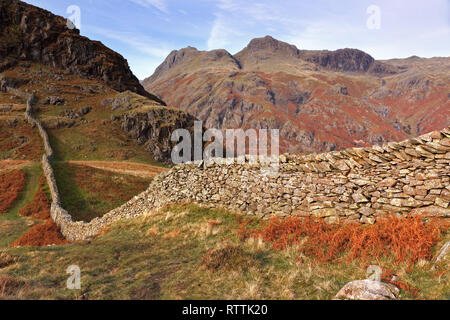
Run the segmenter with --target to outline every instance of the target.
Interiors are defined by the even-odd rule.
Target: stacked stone
[[[224,161],[213,161],[209,164],[190,164],[177,166],[153,186],[155,193],[149,198],[150,202],[157,205],[162,202],[192,202],[215,206],[221,206],[251,214],[265,215],[270,214],[307,216],[312,215],[324,218],[331,222],[348,221],[359,221],[363,223],[373,223],[378,216],[394,213],[402,215],[424,213],[445,217],[449,216],[450,188],[450,129],[445,129],[440,132],[435,132],[407,141],[368,148],[356,148],[343,151],[303,156],[289,155],[280,156],[279,173],[270,175],[265,175],[261,165],[248,163],[227,165]]]

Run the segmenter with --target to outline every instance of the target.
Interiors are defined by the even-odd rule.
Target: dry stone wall
[[[68,212],[62,208],[60,198],[51,163],[53,153],[46,132],[39,120],[34,118],[31,111],[32,100],[28,99],[26,115],[31,124],[37,126],[44,141],[45,149],[42,164],[52,196],[51,215],[65,237],[72,241],[86,239],[96,235],[106,226],[117,220],[136,217],[171,203],[191,202],[210,207],[221,207],[251,215],[266,216],[273,214],[284,216],[316,216],[331,222],[349,222],[374,223],[378,217],[388,214],[432,216],[446,218],[450,217],[450,127],[399,143],[393,142],[370,148],[357,148],[341,151],[303,156],[289,155],[280,156],[277,171],[267,171],[265,165],[260,162],[256,163],[247,157],[244,162],[228,164],[225,159],[179,165],[157,176],[147,190],[122,206],[90,222],[74,222]]]
[[[267,174],[260,164],[251,163],[247,157],[246,163],[229,165],[222,159],[205,163],[193,163],[177,166],[155,178],[148,190],[122,206],[89,223],[72,223],[66,215],[56,215],[55,218],[63,233],[70,240],[84,239],[96,234],[106,225],[123,218],[131,218],[144,214],[150,210],[174,203],[191,202],[210,207],[223,207],[239,212],[261,216],[273,214],[284,216],[314,216],[323,218],[330,222],[349,222],[374,223],[378,217],[393,213],[405,216],[418,214],[446,218],[450,216],[450,130],[446,128],[440,132],[435,132],[407,141],[379,146],[304,156],[281,155],[278,173]]]
[[[32,106],[35,100],[34,95],[27,97],[27,105],[25,113],[25,116],[30,125],[37,128],[43,142],[45,152],[42,157],[42,164],[43,172],[49,188],[52,199],[51,210],[51,217],[60,228],[63,235],[68,234],[65,230],[66,226],[70,226],[74,224],[70,215],[67,211],[62,208],[60,195],[58,189],[53,169],[51,165],[51,160],[53,159],[54,153],[50,143],[48,135],[40,120],[34,117],[32,110]]]
[[[450,200],[450,130],[446,128],[440,132],[435,132],[407,141],[368,148],[359,148],[336,152],[304,156],[286,155],[281,156],[279,171],[276,175],[267,175],[261,171],[261,165],[247,163],[239,165],[229,165],[212,163],[199,167],[193,164],[174,167],[166,176],[159,177],[152,186],[154,193],[149,197],[149,201],[157,205],[161,202],[178,202],[182,201],[226,207],[249,214],[261,215],[274,214],[285,216],[293,215],[322,217],[331,222],[343,222],[358,221],[362,223],[374,223],[377,217],[392,213],[404,215],[417,214],[445,217],[450,216],[449,204]]]

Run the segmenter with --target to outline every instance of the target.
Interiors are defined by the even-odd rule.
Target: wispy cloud
[[[242,49],[243,41],[248,42],[249,38],[254,32],[253,27],[261,23],[272,21],[277,18],[272,5],[272,10],[267,4],[232,0],[219,0],[214,16],[215,18],[207,42],[207,46],[209,50],[222,48],[226,48],[231,51],[235,51]]]
[[[236,30],[231,22],[230,24],[228,19],[226,19],[224,15],[220,13],[216,15],[216,18],[213,24],[207,44],[208,50],[211,50],[225,48],[230,48],[233,44],[233,39],[236,39],[236,37],[240,37],[244,34],[237,29]]]
[[[123,32],[96,27],[89,26],[89,31],[98,35],[105,39],[109,39],[118,43],[120,43],[127,48],[127,52],[126,57],[129,62],[134,74],[140,79],[144,79],[151,75],[172,50],[174,47],[160,40],[151,38],[142,34],[134,32]]]
[[[214,19],[207,43],[209,49],[225,48],[231,51],[244,47],[250,39],[269,34],[279,39],[296,45],[301,49],[334,49],[352,47],[367,51],[376,58],[403,57],[413,55],[427,56],[440,55],[448,55],[449,45],[444,40],[449,37],[450,18],[450,2],[446,0],[429,0],[425,2],[417,0],[376,0],[381,12],[381,28],[373,31],[367,27],[368,14],[366,9],[372,4],[372,0],[351,0],[344,6],[330,0],[302,1],[284,1],[260,0],[256,2],[244,0],[218,0],[214,13]]]
[[[128,45],[133,48],[143,53],[148,54],[155,57],[161,58],[165,58],[171,51],[168,46],[146,36],[130,32],[122,32],[95,27],[90,26],[90,30],[93,32],[104,37],[118,41]]]
[[[129,0],[132,2],[144,7],[149,8],[154,7],[161,11],[165,13],[168,13],[169,11],[166,2],[163,0]]]
[[[252,38],[270,35],[280,40],[294,44],[300,49],[334,49],[348,47],[357,48],[367,52],[377,59],[382,59],[415,55],[426,57],[437,56],[449,56],[450,44],[450,0],[346,0],[344,6],[340,1],[330,0],[253,0],[197,0],[193,1],[179,0],[76,0],[82,10],[83,34],[102,41],[127,58],[134,72],[143,77],[148,76],[154,67],[161,63],[170,51],[191,45],[203,50],[224,48],[234,54],[247,45]],[[30,3],[47,9],[59,15],[67,16],[66,9],[75,1],[71,0],[25,0]],[[381,8],[381,30],[368,30],[367,25],[368,16],[367,9],[373,3]]]

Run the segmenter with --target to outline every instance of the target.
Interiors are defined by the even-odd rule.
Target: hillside
[[[100,42],[91,40],[79,34],[79,29],[69,28],[67,20],[50,12],[16,0],[5,0],[0,3],[0,85],[0,91],[4,92],[1,97],[0,120],[17,122],[9,127],[22,126],[20,119],[22,113],[25,109],[23,98],[15,97],[13,90],[33,92],[38,100],[35,109],[49,132],[58,160],[136,160],[150,162],[154,161],[167,162],[170,158],[171,146],[170,133],[177,128],[189,128],[193,126],[194,118],[179,110],[166,107],[164,102],[145,90],[131,71],[126,60],[119,54],[106,47]],[[32,148],[37,149],[39,142],[27,143],[31,138],[29,129],[22,128],[22,136],[13,139],[17,132],[1,143],[9,145],[0,149],[0,158],[37,158]],[[26,156],[17,154],[27,145]],[[8,135],[9,128],[0,123],[4,129],[2,134]],[[24,140],[21,145],[17,139]]]
[[[160,100],[145,91],[122,56],[99,43],[79,35],[78,31],[67,28],[65,19],[20,1],[7,1],[0,3],[0,158],[0,172],[3,180],[1,223],[12,226],[2,234],[2,241],[18,240],[27,230],[34,233],[33,228],[42,228],[41,221],[22,216],[21,209],[51,221],[51,234],[59,233],[58,228],[50,218],[49,208],[40,210],[51,203],[48,186],[40,182],[43,178],[42,157],[47,148],[42,138],[41,129],[29,121],[27,107],[48,135],[50,145],[53,150],[51,161],[56,168],[55,179],[64,199],[63,204],[73,211],[74,219],[90,221],[121,205],[147,188],[153,177],[164,170],[174,143],[170,141],[170,133],[177,128],[192,129],[195,118],[178,109],[168,107]],[[9,186],[20,176],[20,184]],[[48,233],[41,230],[42,238]]]
[[[359,278],[376,289],[356,293],[370,299],[449,299],[450,205],[450,150],[448,58],[377,61],[360,50],[306,51],[268,37],[251,41],[247,48],[234,56],[222,49],[203,53],[192,47],[173,52],[143,85],[165,99],[147,92],[132,73],[126,60],[119,54],[67,27],[65,19],[20,1],[2,0],[0,4],[0,299],[72,299],[77,300],[128,299],[355,299],[349,285]],[[281,128],[283,151],[316,151],[375,144],[375,146],[301,155],[288,153],[271,158],[210,159],[171,166],[172,132],[182,128],[192,133],[197,117],[203,119],[208,127]],[[80,288],[70,287],[71,271],[80,269]],[[379,267],[378,281],[372,281],[371,267]]]
[[[347,282],[359,278],[366,278],[367,263],[375,260],[366,260],[318,262],[311,255],[298,251],[298,247],[290,247],[286,250],[274,249],[270,243],[253,238],[241,239],[235,232],[241,230],[244,222],[254,227],[260,223],[252,218],[246,219],[224,210],[210,210],[191,205],[178,205],[151,212],[146,216],[116,223],[103,234],[90,241],[42,248],[32,247],[3,250],[0,242],[0,284],[7,284],[3,292],[0,285],[0,299],[62,299],[87,300],[128,299],[149,300],[210,299],[328,300],[333,299],[339,289]],[[393,272],[398,276],[398,285],[402,287],[398,299],[449,299],[449,274],[445,272],[446,264],[441,264],[434,270],[432,262],[423,260],[411,268],[405,263],[396,262],[394,257],[387,256],[376,261],[383,269],[383,279],[391,279]],[[81,268],[82,290],[66,290],[66,268],[70,265],[77,265]],[[0,232],[7,232],[8,226],[0,221]],[[439,244],[433,254],[443,245]]]
[[[3,0],[0,4],[0,72],[17,64],[18,60],[23,60],[41,63],[47,66],[66,70],[75,75],[85,78],[102,80],[111,88],[118,91],[130,90],[163,104],[163,102],[143,89],[138,80],[132,73],[126,60],[119,54],[106,47],[100,42],[91,40],[82,36],[76,28],[68,28],[67,19],[53,14],[47,11],[17,0]]]
[[[450,121],[450,58],[439,58],[425,59],[416,57],[383,61],[377,61],[364,52],[354,49],[345,49],[334,51],[320,51],[302,50],[268,36],[252,40],[246,48],[233,56],[225,50],[217,50],[206,52],[190,47],[172,52],[151,77],[142,82],[144,87],[157,95],[171,105],[186,111],[204,121],[207,128],[280,128],[283,151],[326,151],[351,147],[378,144],[388,141],[397,141],[444,128]]]

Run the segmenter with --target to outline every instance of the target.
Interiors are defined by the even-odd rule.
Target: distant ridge
[[[227,50],[200,51],[192,47],[173,51],[157,69],[154,74],[142,82],[147,90],[156,94],[171,105],[186,111],[204,121],[208,128],[231,128],[280,129],[282,151],[295,152],[325,151],[378,144],[388,141],[398,141],[445,127],[450,123],[450,58],[438,58],[426,59],[414,57],[379,61],[361,50],[348,48],[333,51],[323,50],[306,50],[268,36],[251,40],[243,50],[232,56]]]

